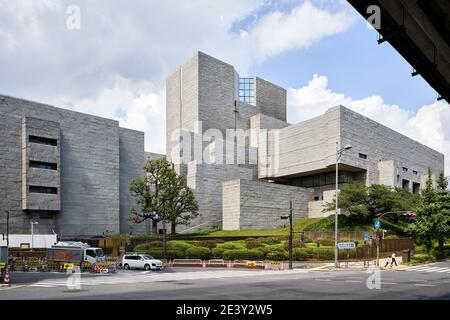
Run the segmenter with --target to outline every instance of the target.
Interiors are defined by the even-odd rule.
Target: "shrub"
[[[335,244],[335,240],[331,238],[320,238],[316,240],[316,243],[318,243],[322,246],[333,246],[333,248]]]
[[[267,259],[274,261],[283,261],[288,259],[288,253],[286,252],[271,252],[267,254]]]
[[[312,258],[311,254],[309,252],[308,254],[307,248],[297,248],[293,249],[293,259],[299,261],[303,261]]]
[[[163,242],[161,241],[152,241],[148,243],[149,248],[154,247],[163,247]]]
[[[167,249],[166,252],[166,259],[181,259],[185,258],[185,255],[184,251],[173,249]],[[161,248],[152,248],[147,251],[147,253],[155,258],[160,259],[164,258],[163,249]]]
[[[134,251],[139,252],[146,251],[150,248],[149,247],[147,243],[141,243],[143,244],[139,244],[134,247]]]
[[[436,261],[436,259],[433,255],[429,254],[416,254],[411,257],[411,262],[416,263],[434,262]]]
[[[167,242],[167,248],[182,251],[184,252],[188,249],[194,246],[194,245],[191,244],[181,240],[172,240]]]
[[[187,249],[185,254],[188,259],[203,259],[207,260],[210,259],[211,255],[211,251],[209,248],[203,247],[191,247]]]
[[[231,250],[244,249],[244,247],[243,245],[239,243],[233,242],[229,241],[231,242],[226,242],[221,245],[221,248],[223,248],[227,250]]]
[[[294,248],[298,248],[305,247],[305,244],[299,239],[293,239],[292,243],[293,247]],[[285,241],[284,244],[284,248],[285,250],[289,250],[289,241]]]
[[[216,247],[217,246],[217,242],[214,240],[203,240],[199,242],[198,246],[203,247],[205,247],[211,249]]]
[[[248,249],[252,249],[256,248],[261,247],[261,242],[258,240],[254,238],[247,238],[245,241],[245,247]]]
[[[236,249],[232,250],[227,250],[223,252],[223,259],[226,260],[263,260],[264,258],[264,254],[260,250],[252,249]]]
[[[223,259],[223,253],[225,250],[224,248],[216,247],[217,248],[213,248],[211,249],[212,257],[215,259]]]
[[[401,238],[397,235],[388,235],[387,237],[386,235],[384,239],[399,239]]]
[[[258,239],[260,242],[268,245],[279,244],[281,243],[281,240],[279,238],[275,237],[269,237],[271,238],[264,237],[262,237]]]
[[[258,250],[259,250],[266,254],[270,252],[283,252],[284,250],[283,245],[281,244],[276,244],[272,245],[267,245],[263,247],[258,248]]]

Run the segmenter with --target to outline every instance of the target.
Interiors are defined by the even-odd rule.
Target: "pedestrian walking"
[[[386,262],[384,268],[386,268],[390,263],[391,265],[391,256],[388,256],[386,260]]]
[[[395,266],[399,266],[398,265],[396,261],[395,253],[392,253],[391,258],[391,264],[390,262],[391,268],[394,263],[395,263]]]

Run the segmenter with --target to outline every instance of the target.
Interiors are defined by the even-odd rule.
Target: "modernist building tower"
[[[225,229],[265,229],[281,226],[280,215],[288,212],[289,201],[293,201],[294,217],[314,217],[326,215],[322,211],[324,202],[330,201],[334,198],[336,147],[350,144],[353,148],[342,155],[339,165],[339,185],[358,180],[366,184],[381,184],[409,189],[418,194],[426,179],[427,171],[430,166],[435,174],[444,169],[444,155],[342,106],[331,107],[324,115],[293,125],[286,122],[286,90],[260,78],[241,78],[232,66],[199,51],[166,80],[166,98],[167,158],[175,164],[178,171],[187,177],[188,184],[194,189],[200,207],[200,217],[191,224],[200,228],[221,226]],[[229,138],[226,129],[237,129],[248,130],[245,139]]]
[[[146,156],[144,152],[144,133],[119,127],[118,122],[111,120],[62,109],[51,106],[0,95],[0,232],[5,233],[6,222],[4,211],[10,210],[10,233],[30,233],[30,220],[39,222],[35,229],[41,233],[56,232],[64,238],[71,237],[97,236],[106,233],[145,232],[145,225],[133,225],[128,221],[130,209],[136,203],[128,194],[129,182],[134,177],[143,175],[143,167]]]

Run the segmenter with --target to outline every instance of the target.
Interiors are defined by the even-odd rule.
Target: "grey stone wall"
[[[388,181],[394,181],[394,186],[401,187],[401,180],[405,179],[411,182],[423,183],[426,178],[428,167],[431,167],[434,175],[438,175],[440,171],[444,170],[444,155],[422,144],[347,108],[339,106],[341,129],[341,145],[352,144],[352,149],[344,153],[341,162],[345,164],[360,168],[365,168],[368,172],[368,184],[379,183],[388,180],[388,174],[393,175]],[[386,169],[391,171],[389,172],[385,171],[380,174],[379,169],[379,162],[395,160],[395,168]],[[367,159],[359,159],[359,153],[363,153],[367,155]],[[402,167],[408,168],[406,172],[402,170]],[[399,184],[397,181],[397,175],[399,175]],[[417,170],[417,175],[412,172]]]
[[[278,119],[282,121],[286,121],[287,105],[287,96],[286,89],[282,88],[263,79],[256,77],[255,86],[255,90],[256,106],[260,108],[262,113],[268,116]]]
[[[123,128],[119,128],[119,144],[120,166],[120,173],[119,177],[120,183],[120,233],[143,233],[148,231],[148,226],[146,222],[138,224],[133,223],[129,220],[131,207],[137,208],[135,199],[129,196],[129,187],[132,179],[138,177],[143,177],[144,173],[143,168],[145,163],[144,148],[144,133],[142,132]]]
[[[252,180],[245,180],[241,179],[223,183],[223,196],[224,200],[223,209],[223,230],[270,229],[277,228],[289,224],[288,220],[281,220],[279,216],[289,214],[289,202],[293,200],[293,220],[308,217],[308,204],[312,197],[312,190],[310,189]]]
[[[54,231],[64,236],[100,235],[104,232],[118,233],[120,229],[120,200],[121,196],[120,179],[120,156],[119,152],[120,138],[118,122],[111,120],[58,108],[43,104],[5,96],[0,96],[0,112],[9,116],[1,119],[3,135],[0,142],[1,158],[5,160],[1,176],[5,176],[1,184],[5,186],[6,197],[0,200],[0,208],[9,207],[12,213],[11,224],[11,232],[29,232],[29,217],[22,210],[22,205],[16,202],[18,198],[21,202],[22,186],[21,166],[22,162],[22,140],[21,123],[23,118],[35,118],[60,124],[60,182],[61,190],[60,194],[61,208],[53,220],[42,219],[36,231],[41,233]],[[144,155],[142,134],[138,134],[140,140],[128,150],[136,153],[123,156],[125,168],[123,177],[129,176],[138,163],[142,166]],[[123,141],[128,139],[126,130],[122,134]],[[30,149],[30,154],[37,152],[39,150]],[[140,145],[142,149],[138,150]]]
[[[22,118],[22,210],[39,210],[60,211],[61,208],[60,201],[60,129],[58,123],[29,117]],[[57,194],[30,193],[29,186],[53,187],[57,189]],[[55,146],[30,142],[29,136],[50,138],[56,140],[57,145]],[[57,164],[56,170],[45,169],[30,167],[30,161],[37,161]]]

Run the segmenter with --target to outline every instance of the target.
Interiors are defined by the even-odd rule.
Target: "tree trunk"
[[[157,234],[158,230],[157,232],[157,225],[158,221],[154,220],[152,220],[152,234]]]
[[[176,232],[176,225],[172,220],[171,225],[171,234],[173,234],[173,236]]]
[[[443,238],[439,239],[439,252],[441,252],[441,254],[444,250],[445,239],[441,239]]]

